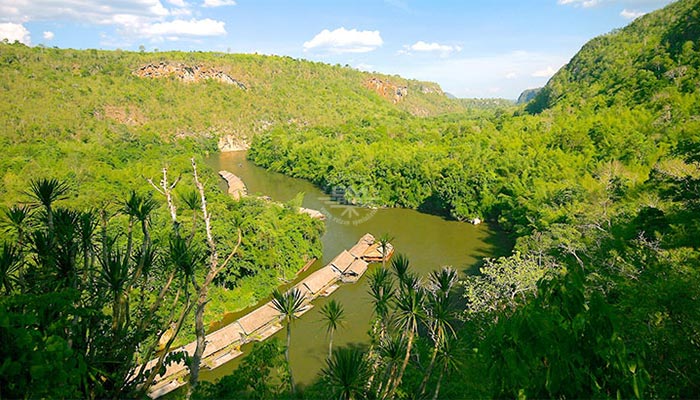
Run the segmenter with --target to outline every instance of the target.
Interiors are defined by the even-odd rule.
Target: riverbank
[[[201,366],[206,369],[213,370],[243,354],[240,347],[254,341],[263,341],[282,329],[281,321],[282,317],[270,301],[239,319],[206,336],[206,344]],[[369,261],[376,261],[378,245],[373,235],[367,233],[349,250],[344,250],[332,261],[299,282],[294,287],[304,295],[304,308],[300,315],[313,308],[312,301],[321,296],[327,297],[339,287],[339,282],[356,283],[367,270]],[[170,364],[149,389],[148,396],[154,399],[171,392],[187,384],[188,368],[184,362]],[[191,357],[194,353],[197,342],[193,342],[170,351],[172,353],[185,352]],[[146,363],[146,370],[154,367],[157,362],[157,358]],[[393,246],[388,244],[386,254],[387,260],[393,253]]]
[[[343,251],[350,248],[367,232],[378,234],[389,233],[396,249],[411,260],[412,269],[420,276],[425,276],[444,265],[450,265],[459,271],[461,276],[477,272],[484,257],[496,257],[510,252],[512,245],[507,235],[487,223],[478,226],[408,209],[392,208],[375,210],[332,202],[322,189],[308,181],[265,170],[246,159],[246,152],[213,154],[206,162],[213,171],[227,170],[245,181],[250,196],[266,196],[277,203],[288,204],[303,194],[301,206],[321,211],[326,215],[325,232],[321,239],[323,252],[316,264],[300,275],[300,279],[329,263]],[[334,346],[361,345],[369,344],[368,331],[373,310],[367,280],[362,278],[356,285],[339,285],[331,297],[319,297],[314,302],[315,306],[301,319],[296,321],[290,351],[290,362],[299,388],[313,383],[325,362],[328,353],[327,334],[323,326],[320,309],[332,299],[344,306],[347,323],[334,334]],[[201,379],[213,382],[234,372],[251,348],[243,345],[244,355],[214,370],[202,371]],[[245,312],[226,314],[224,322],[228,324],[240,318]],[[224,193],[229,189],[222,178],[219,187]],[[272,336],[285,341],[284,330]]]

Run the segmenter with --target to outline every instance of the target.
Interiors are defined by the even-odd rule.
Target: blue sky
[[[668,0],[293,0],[0,0],[0,39],[18,40],[30,45],[43,45],[62,48],[91,48],[137,50],[143,45],[147,51],[164,50],[193,50],[284,55],[342,65],[439,83],[443,89],[459,97],[493,97],[516,98],[523,89],[541,86],[591,38],[624,26],[640,15],[668,4]]]

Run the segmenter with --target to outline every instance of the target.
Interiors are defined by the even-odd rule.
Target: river
[[[369,232],[376,236],[387,233],[391,236],[397,253],[408,255],[413,270],[423,276],[445,265],[450,265],[457,269],[462,275],[475,272],[475,267],[481,258],[501,255],[510,247],[505,235],[485,224],[476,226],[406,209],[371,209],[342,205],[333,201],[320,189],[307,181],[268,171],[245,159],[245,152],[219,153],[210,157],[208,163],[215,171],[227,170],[240,177],[247,186],[249,195],[264,195],[281,202],[289,201],[304,192],[303,206],[330,214],[326,221],[326,232],[323,237],[323,258],[315,263],[302,277],[329,262],[344,249],[351,248],[363,234]],[[345,309],[346,323],[335,333],[334,346],[368,343],[368,332],[372,309],[365,275],[358,283],[343,285],[328,298],[320,298],[314,301],[314,308],[293,323],[290,357],[295,379],[301,385],[307,385],[314,380],[324,363],[328,347],[326,333],[318,311],[331,298],[341,303]],[[202,371],[202,379],[211,381],[230,373],[243,358],[239,358],[213,371]],[[235,320],[241,313],[226,315],[227,320]],[[285,329],[275,334],[284,342]]]

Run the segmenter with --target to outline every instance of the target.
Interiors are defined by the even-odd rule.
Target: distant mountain
[[[528,103],[535,98],[538,93],[542,90],[541,86],[540,88],[527,89],[522,92],[516,101],[516,104],[519,105]]]
[[[581,106],[599,104],[612,105],[618,103],[632,106],[657,101],[662,97],[672,96],[676,93],[682,94],[697,91],[700,72],[700,0],[680,0],[662,9],[638,18],[627,27],[596,38],[587,43],[569,63],[554,75],[545,87],[526,108],[531,112],[536,113],[555,106]]]
[[[515,103],[511,100],[499,98],[460,98],[462,99],[457,99],[465,108],[470,109],[490,109],[507,108],[513,106]]]

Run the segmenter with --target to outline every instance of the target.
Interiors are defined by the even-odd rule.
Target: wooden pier
[[[206,345],[202,360],[202,368],[214,369],[241,355],[240,347],[248,342],[265,340],[283,328],[281,323],[282,317],[272,304],[268,302],[235,321],[206,336]],[[314,272],[294,286],[304,295],[306,306],[301,314],[311,309],[313,300],[321,296],[328,296],[339,287],[339,283],[355,283],[366,272],[369,262],[376,262],[378,247],[374,237],[368,233],[361,238],[355,246],[342,252],[327,265]],[[188,368],[183,362],[170,364],[162,375],[158,377],[148,391],[148,396],[154,399],[171,392],[187,384]],[[192,357],[196,347],[196,341],[172,350],[170,352],[185,352]],[[150,369],[157,363],[155,358],[147,363],[146,368]],[[387,260],[393,252],[392,246],[391,252],[387,252]],[[381,252],[377,261],[381,262]]]

